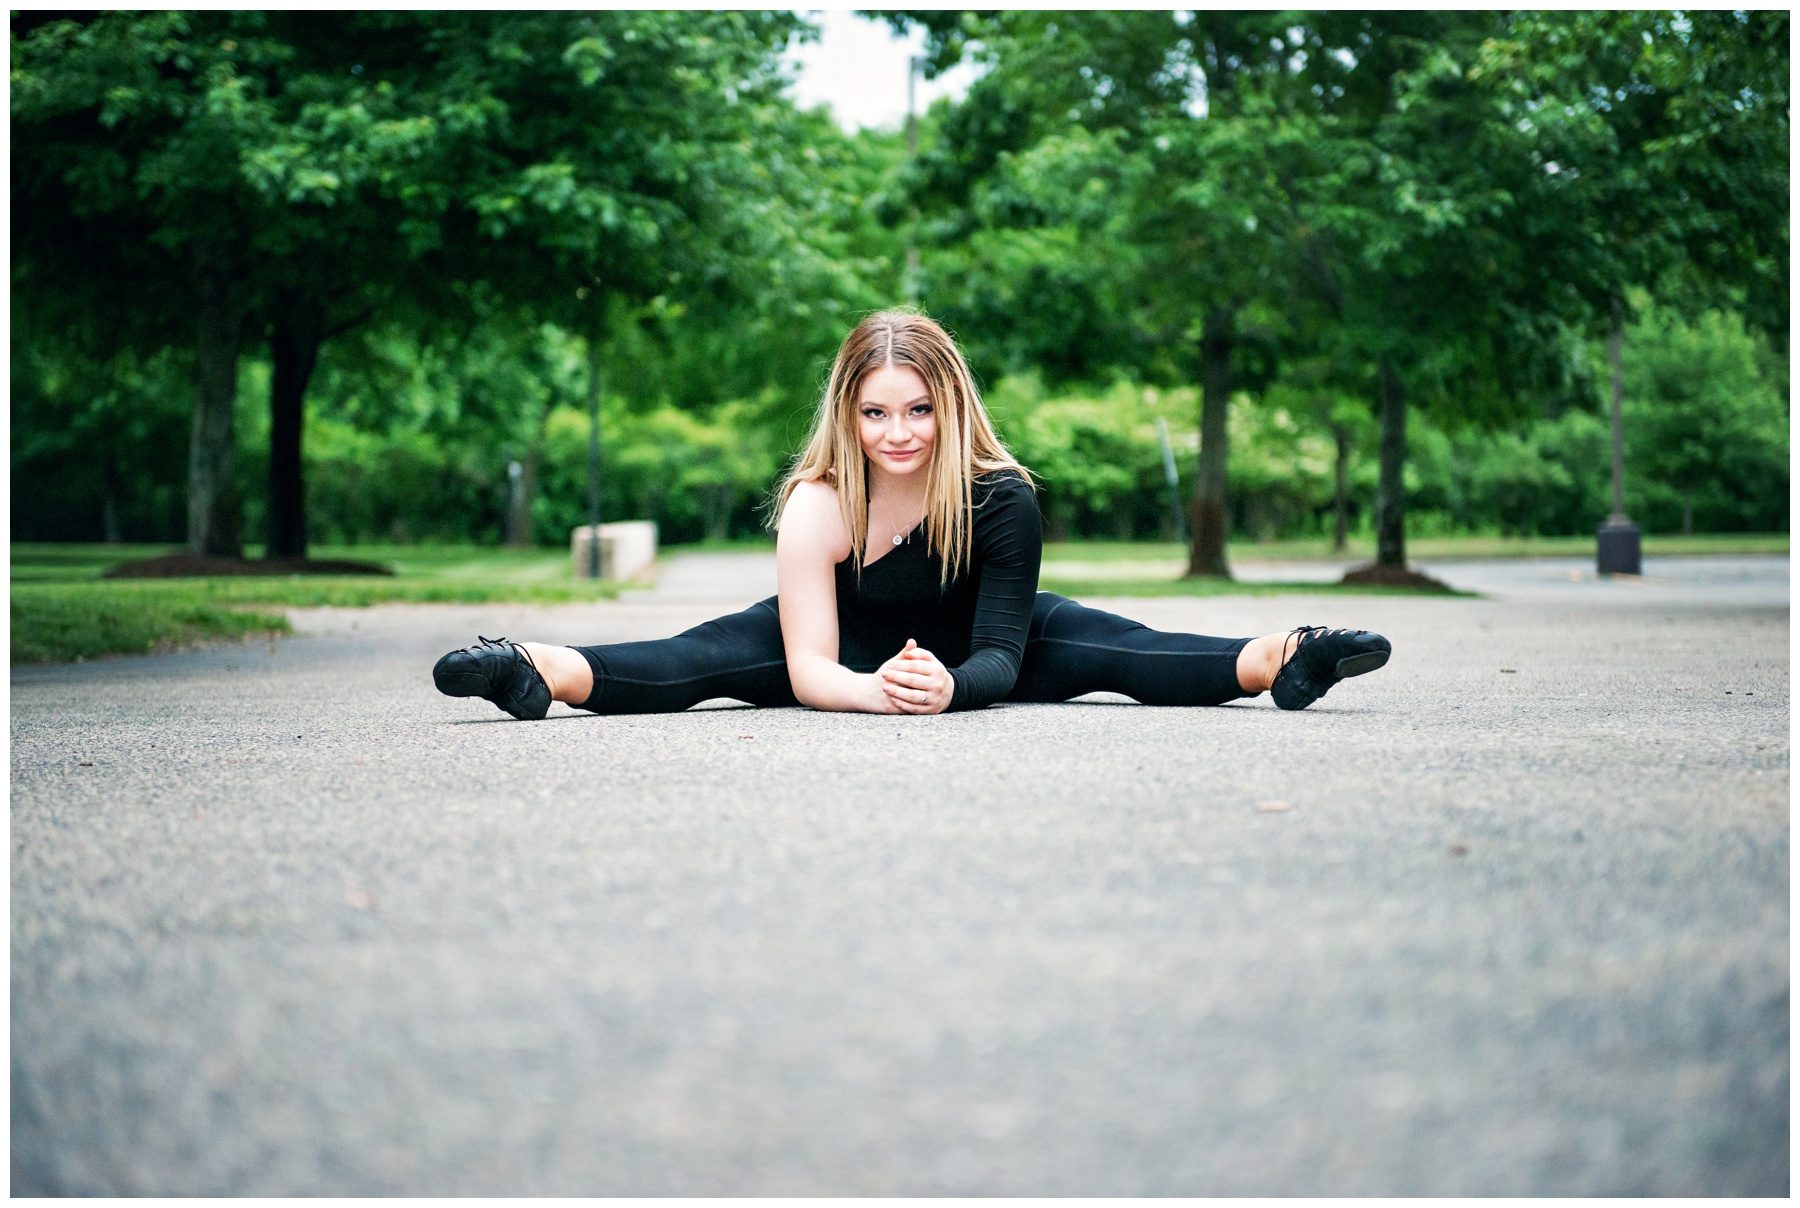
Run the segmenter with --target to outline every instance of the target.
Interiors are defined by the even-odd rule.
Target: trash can
[[[1627,520],[1615,518],[1605,522],[1597,529],[1597,569],[1600,574],[1642,575],[1641,532],[1638,525]]]

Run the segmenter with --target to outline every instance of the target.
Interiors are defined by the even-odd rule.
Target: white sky
[[[906,114],[906,87],[909,56],[923,52],[925,39],[921,30],[904,39],[893,36],[885,22],[874,21],[845,10],[802,10],[823,30],[819,41],[791,48],[788,56],[800,66],[792,96],[803,109],[828,103],[840,126],[849,132],[868,127],[900,128]],[[966,62],[932,82],[919,79],[915,102],[921,115],[940,96],[962,97],[977,76],[977,70]]]

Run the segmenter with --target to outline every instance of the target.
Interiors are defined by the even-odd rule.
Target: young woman
[[[483,697],[518,719],[542,719],[553,699],[602,714],[673,712],[722,696],[761,706],[805,705],[821,710],[925,714],[980,708],[998,702],[1052,702],[1106,690],[1152,705],[1214,705],[1270,691],[1281,709],[1304,709],[1342,679],[1375,670],[1387,662],[1391,645],[1376,633],[1309,626],[1256,638],[1218,638],[1160,631],[1037,589],[1042,525],[1027,472],[1008,454],[989,422],[962,354],[939,324],[908,309],[871,314],[849,335],[837,355],[809,445],[778,491],[777,596],[665,640],[571,648],[490,638],[444,656],[433,669],[435,684],[445,695]]]

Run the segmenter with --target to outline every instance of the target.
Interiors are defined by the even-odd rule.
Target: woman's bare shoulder
[[[823,480],[812,480],[795,484],[783,508],[778,527],[778,548],[798,546],[806,551],[827,554],[833,564],[849,555],[850,546],[835,488]]]

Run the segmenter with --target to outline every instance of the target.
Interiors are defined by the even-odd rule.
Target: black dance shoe
[[[433,667],[433,680],[439,691],[449,696],[485,698],[513,717],[523,720],[538,720],[545,717],[552,699],[549,687],[521,646],[503,639],[480,638],[478,644],[446,654]]]
[[[1381,635],[1362,630],[1330,629],[1320,626],[1303,626],[1292,631],[1290,636],[1297,639],[1293,653],[1282,666],[1270,688],[1272,699],[1279,708],[1290,710],[1304,709],[1321,697],[1340,680],[1371,672],[1385,665],[1391,654],[1391,644]]]

